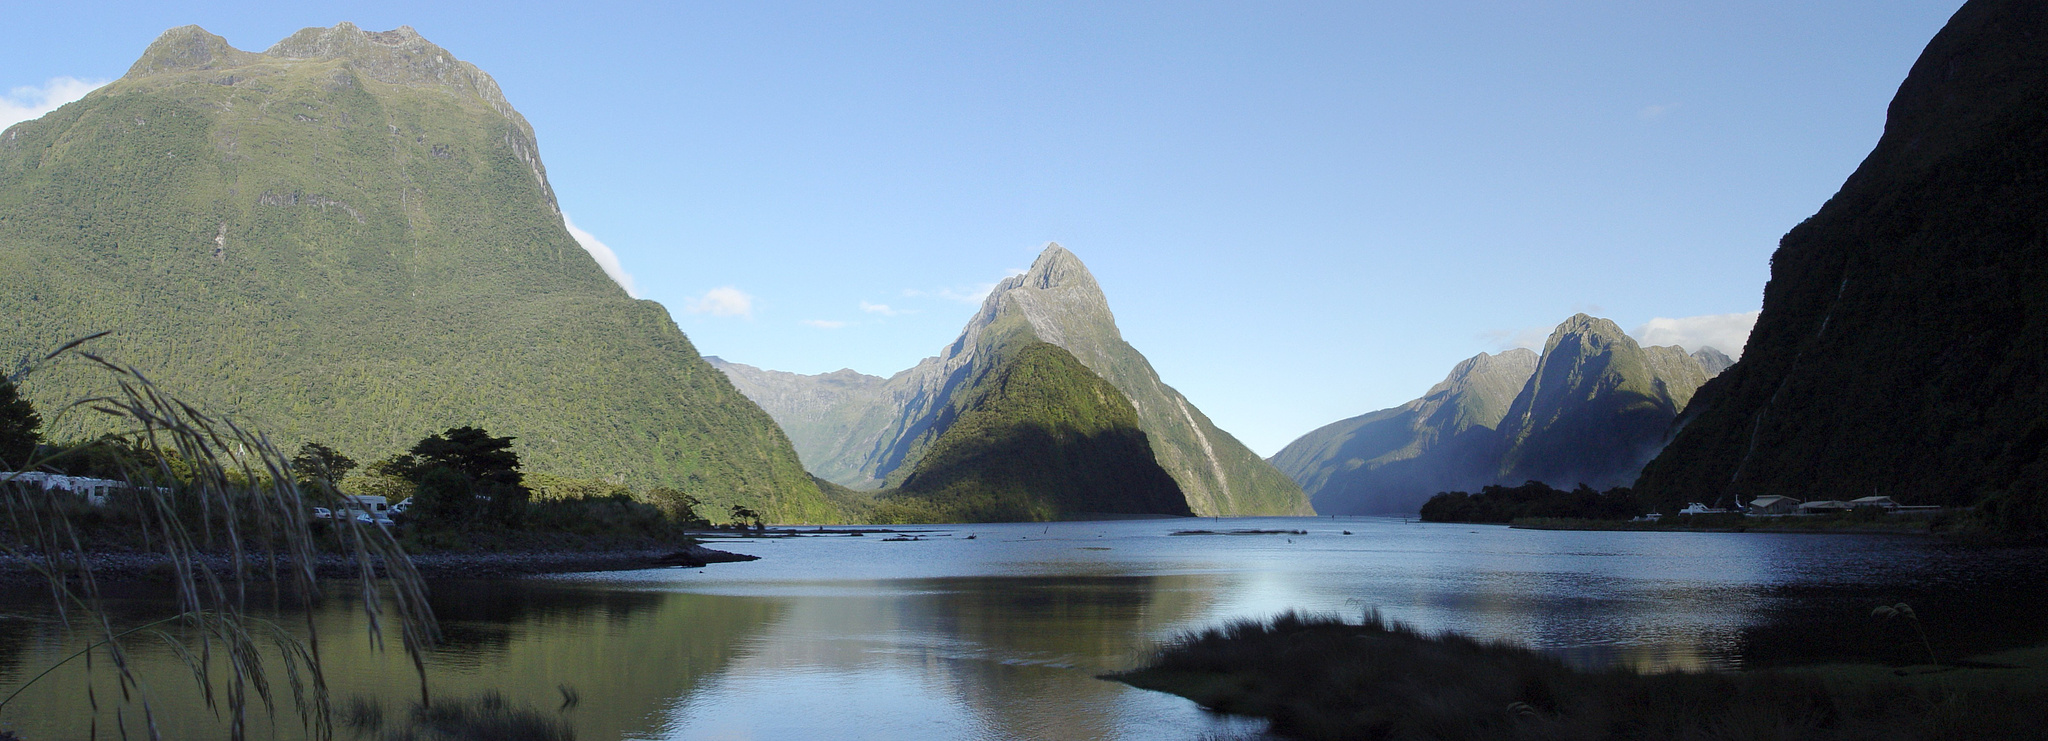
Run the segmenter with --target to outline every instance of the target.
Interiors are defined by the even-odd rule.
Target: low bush
[[[1289,613],[1267,622],[1239,622],[1188,636],[1167,645],[1143,668],[1109,677],[1135,686],[1183,695],[1213,710],[1268,718],[1277,733],[1308,739],[1791,739],[2032,739],[2048,724],[2048,689],[1996,690],[1896,683],[1833,684],[1814,674],[1790,672],[1644,674],[1625,669],[1583,671],[1549,655],[1507,643],[1480,641],[1452,634],[1428,635],[1370,614],[1361,624]]]

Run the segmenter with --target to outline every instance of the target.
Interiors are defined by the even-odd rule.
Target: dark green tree
[[[302,445],[291,462],[294,469],[300,476],[322,479],[338,484],[347,473],[357,467],[357,462],[326,445],[315,442],[309,442]]]
[[[436,466],[425,469],[415,480],[414,508],[408,515],[416,514],[421,522],[442,528],[454,528],[473,522],[477,517],[481,509],[470,481],[454,469]]]
[[[742,505],[732,505],[729,514],[734,525],[744,528],[750,521],[755,529],[766,529],[760,515],[755,511]]]
[[[13,470],[17,467],[26,466],[34,454],[39,443],[42,420],[28,400],[22,397],[13,383],[0,380],[0,469]]]
[[[495,437],[479,427],[464,426],[425,438],[411,448],[410,453],[414,460],[414,480],[420,487],[420,497],[444,500],[439,504],[422,503],[426,519],[441,525],[457,525],[475,521],[479,515],[488,514],[501,524],[517,525],[524,516],[531,493],[524,485],[518,455],[511,448],[514,437]],[[455,473],[466,484],[467,498],[452,494],[450,479],[434,475],[435,470]]]

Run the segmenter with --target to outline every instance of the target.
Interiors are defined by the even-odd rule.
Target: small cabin
[[[1797,512],[1802,500],[1778,495],[1770,495],[1755,498],[1749,504],[1748,513],[1752,515],[1785,515]]]

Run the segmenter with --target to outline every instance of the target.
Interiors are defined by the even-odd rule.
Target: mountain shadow
[[[2048,149],[2048,5],[2024,0],[1970,0],[1959,9],[1917,59],[1889,107],[1884,133],[1869,156],[1819,211],[1785,235],[1773,257],[1760,315],[1740,362],[1705,387],[1662,454],[1647,467],[1638,494],[1667,506],[1688,501],[1731,504],[1769,493],[1803,499],[1846,499],[1881,493],[1903,504],[1966,505],[1993,498],[2029,514],[2016,526],[2039,534],[2048,524],[2048,352]]]

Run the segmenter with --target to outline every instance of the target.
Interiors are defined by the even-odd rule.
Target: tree
[[[0,380],[0,468],[11,470],[27,466],[35,452],[40,440],[39,430],[42,420],[28,400],[21,397],[15,384],[9,381]]]
[[[706,527],[710,525],[707,519],[699,515],[694,509],[703,503],[696,498],[680,490],[668,487],[657,487],[647,492],[647,500],[663,512],[670,521],[687,526]]]
[[[729,512],[732,523],[744,527],[750,520],[755,530],[766,529],[761,517],[755,510],[739,505],[733,505]]]
[[[300,474],[303,481],[308,477],[322,479],[337,485],[349,472],[357,467],[356,461],[323,444],[315,442],[309,442],[302,445],[291,462],[294,470]]]
[[[531,492],[524,486],[518,455],[511,450],[514,437],[494,437],[481,428],[465,426],[427,437],[412,447],[414,480],[419,486],[419,497],[435,502],[421,502],[425,520],[446,526],[470,522],[487,509],[502,525],[517,525],[525,513]],[[456,479],[464,483],[460,493],[455,490]],[[456,478],[438,475],[436,471],[446,471]]]
[[[452,469],[478,484],[489,483],[520,486],[523,482],[518,455],[510,449],[515,437],[493,437],[481,428],[464,426],[425,438],[413,446],[410,451],[422,468],[441,466]]]

